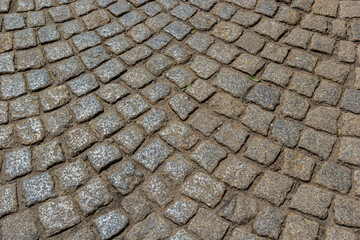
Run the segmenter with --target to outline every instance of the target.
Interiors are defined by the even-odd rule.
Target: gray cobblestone
[[[54,189],[54,183],[51,176],[47,173],[43,173],[45,174],[38,175],[28,179],[23,182],[22,187],[24,194],[27,206],[30,206],[36,203],[45,201],[51,197],[55,196]]]
[[[108,213],[103,215],[102,215],[94,220],[94,222],[100,234],[100,238],[103,239],[109,239],[123,230],[127,225],[129,220],[128,219],[125,215],[123,215],[116,211],[112,211]]]
[[[25,239],[39,239],[39,231],[35,224],[35,221],[31,215],[31,213],[28,209],[28,211],[20,212],[8,217],[8,218],[4,219],[2,226],[3,237],[10,240]]]
[[[107,173],[107,178],[110,183],[123,195],[130,193],[137,185],[139,185],[142,180],[143,174],[136,169],[134,164],[133,163],[128,161],[129,162],[122,162],[118,164],[111,170]]]
[[[89,171],[87,170],[85,162],[81,161],[82,160],[79,160],[72,162],[65,165],[55,171],[55,174],[59,180],[59,186],[61,190],[69,192],[76,190],[76,188],[83,184],[90,176]]]
[[[15,125],[14,129],[15,135],[20,143],[24,145],[30,145],[38,142],[44,139],[45,135],[45,134],[42,122],[41,122],[40,118],[36,117],[32,117],[34,118],[30,118],[23,120]]]
[[[87,155],[90,163],[93,168],[98,172],[112,164],[118,161],[122,158],[122,155],[119,149],[114,145],[103,144],[99,144],[88,151]]]
[[[121,131],[116,135],[115,134],[114,140],[119,144],[121,149],[125,152],[129,154],[132,154],[141,144],[144,140],[146,136],[144,131],[139,127],[135,126],[131,126],[126,128]]]
[[[15,74],[11,75],[1,76],[1,93],[4,100],[11,99],[22,95],[26,93],[26,87],[24,79],[22,75],[20,74]]]

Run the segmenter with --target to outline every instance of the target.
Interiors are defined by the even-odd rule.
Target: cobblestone
[[[103,239],[109,239],[120,232],[127,226],[128,222],[128,218],[124,215],[123,215],[116,211],[113,211],[106,214],[102,215],[94,220],[94,222],[100,234],[100,238]]]
[[[69,192],[74,191],[87,180],[90,176],[89,171],[87,170],[85,162],[81,161],[82,160],[77,160],[77,161],[69,163],[60,168],[56,170],[55,174],[59,180],[60,189]]]

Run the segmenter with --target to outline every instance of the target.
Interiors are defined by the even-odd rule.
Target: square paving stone
[[[291,148],[295,147],[300,137],[300,132],[302,129],[302,125],[296,122],[287,120],[277,119],[273,124],[271,135],[274,139],[280,142],[284,145]]]
[[[333,51],[335,43],[335,40],[331,38],[315,33],[312,38],[310,45],[310,50],[328,54],[331,54]]]
[[[56,140],[53,140],[53,141],[36,146],[33,150],[34,165],[37,170],[43,171],[53,166],[54,165],[65,161],[65,160],[61,146],[60,142]]]
[[[354,63],[356,59],[356,52],[355,48],[356,46],[354,43],[346,41],[340,41],[339,44],[339,48],[338,57],[340,61],[350,63]]]
[[[162,54],[158,54],[151,57],[145,64],[145,65],[149,70],[152,73],[157,76],[161,75],[163,72],[173,64],[173,61],[169,58]]]
[[[245,114],[244,114],[242,119],[242,123],[254,131],[259,133],[265,136],[267,135],[269,127],[274,118],[273,114],[267,111],[263,110],[259,107],[255,105],[252,104],[247,107]]]
[[[255,136],[249,143],[244,155],[245,156],[255,161],[265,165],[269,165],[273,163],[275,161],[279,154],[281,149],[280,145],[274,143],[267,139],[263,139],[257,136]]]
[[[312,96],[317,86],[318,86],[319,80],[316,76],[311,74],[300,72],[295,72],[292,79],[289,89],[294,91],[300,94],[305,96],[310,97]]]
[[[192,240],[196,239],[194,235],[183,229],[178,230],[174,235],[171,235],[173,236],[169,239],[172,240],[181,240],[185,239],[188,240]]]
[[[100,216],[95,219],[94,220],[95,226],[96,224],[97,229],[100,234],[100,238],[103,239],[109,239],[116,235],[125,229],[129,222],[128,218],[124,215],[117,211],[112,211],[110,212]]]
[[[319,223],[309,220],[299,215],[292,213],[290,213],[287,217],[285,225],[285,228],[283,232],[283,240],[313,240],[317,239],[318,232],[319,228]]]
[[[309,129],[304,130],[300,139],[299,143],[299,147],[303,148],[325,159],[328,158],[336,141],[336,137],[333,136],[329,134],[313,130],[314,129],[307,128]]]
[[[14,59],[14,54],[12,53],[3,53],[1,54],[0,55],[0,73],[13,73],[15,70],[13,59]]]
[[[139,61],[144,59],[150,56],[152,53],[151,49],[146,46],[142,45],[141,45],[133,48],[125,53],[123,53],[120,57],[123,61],[129,65],[134,65]]]
[[[262,75],[261,79],[263,80],[272,82],[282,87],[285,87],[288,83],[293,73],[293,71],[291,69],[275,63],[271,63],[266,66],[265,70]]]
[[[190,174],[194,167],[194,166],[191,162],[187,160],[181,155],[177,153],[174,154],[174,155],[167,159],[165,164],[163,168],[163,171],[167,177],[168,177],[173,181],[177,183],[182,183],[186,177]]]
[[[173,22],[164,28],[164,31],[176,38],[179,41],[185,38],[185,36],[189,34],[192,28],[188,25],[183,23],[184,22],[177,21],[175,21]]]
[[[360,225],[359,221],[360,215],[359,206],[360,208],[360,202],[356,199],[345,196],[337,195],[334,202],[335,221],[337,224],[346,226],[351,227],[359,227]]]
[[[30,48],[31,47],[35,47],[37,44],[35,33],[34,29],[32,28],[31,28],[15,32],[14,35],[14,47],[19,50],[22,49]]]
[[[289,45],[301,48],[306,49],[310,41],[312,34],[311,32],[300,28],[294,28],[290,33],[285,39],[284,42]]]
[[[172,110],[178,115],[181,120],[183,120],[187,119],[190,114],[197,108],[197,106],[194,101],[190,99],[187,95],[183,94],[177,94],[169,100],[169,104]]]
[[[190,158],[197,163],[207,171],[210,173],[213,171],[221,160],[227,157],[227,152],[217,145],[212,143],[209,141],[204,141],[191,153]]]
[[[136,161],[152,172],[173,152],[173,148],[169,147],[166,143],[159,139],[154,139],[146,145],[135,154],[134,159]]]
[[[237,194],[229,194],[224,197],[224,201],[221,205],[221,211],[219,212],[221,216],[237,224],[245,224],[251,220],[255,217],[259,210],[259,205],[257,200],[251,197],[245,195],[241,193]]]
[[[343,95],[343,98],[340,104],[340,108],[347,110],[356,114],[359,114],[360,112],[360,90],[350,89],[346,89]]]
[[[26,74],[26,81],[30,91],[37,91],[47,87],[51,85],[53,81],[49,73],[46,69],[41,69],[39,70],[35,70]]]
[[[100,28],[96,29],[96,32],[102,37],[106,38],[113,37],[113,36],[118,34],[124,31],[124,29],[119,23],[115,22],[110,22],[112,23],[109,23]]]
[[[246,97],[246,100],[258,104],[264,108],[268,110],[274,110],[277,105],[279,104],[280,96],[280,92],[277,90],[266,85],[261,84],[257,84],[250,92]]]
[[[39,10],[43,8],[51,7],[54,6],[54,1],[52,0],[35,0],[36,8]]]
[[[32,12],[27,12],[27,16],[26,18],[27,22],[27,26],[30,27],[40,27],[45,25],[45,17],[43,13],[44,12],[38,11],[30,11]]]
[[[60,6],[52,8],[49,9],[48,12],[50,16],[53,20],[53,21],[57,23],[59,22],[63,22],[72,19],[73,17],[69,6],[62,5],[64,6]]]
[[[165,75],[170,81],[171,81],[176,84],[179,88],[183,88],[190,84],[196,79],[196,75],[186,66],[180,65],[172,67],[170,70],[168,70]]]
[[[255,179],[260,173],[260,169],[256,166],[254,164],[250,164],[245,161],[241,158],[232,157],[221,162],[217,168],[214,173],[215,176],[225,182],[231,186],[241,190],[245,190],[248,189]]]
[[[341,129],[344,135],[347,135],[360,137],[360,116],[350,113],[344,113],[342,116],[343,121],[344,123],[342,129]]]
[[[102,46],[96,46],[98,47],[94,47],[85,51],[80,54],[81,59],[86,67],[89,69],[92,69],[98,66],[103,62],[109,59],[110,57],[106,52],[105,48]]]
[[[92,12],[87,15],[85,15],[82,19],[87,29],[90,30],[100,27],[104,25],[110,21],[110,19],[106,11],[102,9],[101,10],[97,10]]]
[[[242,26],[246,27],[250,27],[257,23],[260,20],[261,16],[261,15],[251,12],[246,11],[238,10],[231,19],[231,21],[241,25]],[[256,5],[256,1],[252,0],[250,1],[255,2]],[[240,1],[244,1],[245,2],[244,0],[240,0]],[[239,2],[239,0],[236,1]]]
[[[79,97],[88,93],[94,90],[99,87],[99,84],[98,84],[94,75],[90,73],[87,73],[69,82],[68,85],[71,90],[75,95]]]
[[[139,191],[134,191],[134,192],[122,198],[121,205],[130,216],[137,221],[144,219],[151,211],[152,205],[151,207],[150,201],[145,198],[143,194]]]
[[[346,239],[351,240],[356,240],[357,236],[351,232],[347,231],[344,230],[337,227],[328,227],[326,230],[326,240]]]
[[[213,14],[217,15],[219,17],[224,20],[230,20],[230,19],[236,11],[236,10],[235,6],[232,5],[224,2],[220,2],[216,4],[212,10],[211,10]]]
[[[215,17],[210,13],[205,12],[201,11],[202,12],[198,12],[188,21],[197,29],[202,30],[204,31],[209,30],[215,25],[217,21]]]
[[[0,149],[9,148],[13,145],[14,141],[14,136],[13,126],[11,125],[0,126]]]
[[[290,117],[298,120],[302,120],[305,116],[309,108],[309,103],[306,98],[301,97],[298,95],[288,91],[286,91],[283,95],[283,104],[281,110],[282,112],[285,117]]]
[[[337,19],[332,22],[333,27],[330,35],[333,36],[341,38],[345,38],[345,37],[347,33],[346,25],[346,21],[339,19]],[[354,21],[352,26],[357,26],[356,21],[355,23]]]
[[[257,5],[255,12],[271,17],[273,17],[277,11],[278,7],[278,5],[275,1],[271,0],[261,0]]]
[[[191,48],[197,51],[201,52],[205,52],[208,48],[214,41],[214,38],[211,36],[205,33],[197,32],[194,33],[196,34],[191,35],[187,41],[186,42],[187,45]]]
[[[62,83],[68,80],[73,77],[75,77],[79,75],[84,72],[84,68],[81,64],[79,58],[74,56],[54,64],[50,67],[52,72],[57,78],[60,82],[61,83]]]
[[[4,238],[8,240],[29,239],[33,240],[34,239],[39,239],[40,235],[37,227],[30,211],[31,210],[27,210],[27,211],[20,212],[10,216],[4,219],[1,227],[2,229],[2,234]]]
[[[245,142],[249,134],[245,131],[235,124],[228,123],[224,125],[223,125],[218,132],[214,136],[217,142],[221,144],[226,146],[234,152],[238,152]]]
[[[138,171],[133,163],[129,161],[123,162],[125,161],[122,161],[107,172],[107,179],[112,186],[123,195],[125,195],[131,192],[135,187],[141,183],[143,175],[142,173]]]
[[[257,72],[259,72],[265,64],[265,61],[260,58],[250,54],[246,53],[245,53],[241,55],[230,65],[235,69],[240,70],[253,76],[255,76]]]
[[[239,25],[230,22],[222,21],[215,26],[211,34],[227,42],[233,42],[237,40],[243,32],[242,29]]]
[[[4,29],[7,31],[15,30],[24,28],[26,26],[24,18],[21,14],[15,13],[11,13],[13,14],[5,14],[4,17]]]
[[[117,17],[129,11],[131,5],[127,2],[125,0],[121,0],[111,5],[107,8],[113,15]]]
[[[11,33],[4,33],[0,34],[0,53],[2,53],[10,50],[13,49],[13,34]]]
[[[22,188],[26,202],[26,206],[30,206],[36,203],[42,202],[54,196],[55,196],[54,189],[54,182],[52,179],[51,175],[47,173],[43,173],[45,174],[38,175],[30,178],[26,180],[22,183]]]
[[[124,86],[120,84],[116,83],[108,83],[100,88],[96,93],[101,99],[108,103],[112,104],[117,102],[117,101],[130,94],[129,90]]]
[[[71,6],[74,10],[77,15],[80,16],[86,14],[91,11],[97,8],[95,6],[93,0],[80,0],[71,4]]]
[[[14,128],[15,134],[15,135],[20,143],[24,145],[30,145],[38,142],[42,140],[45,136],[43,125],[39,117],[35,117],[33,118],[29,118],[20,122],[17,123]]]
[[[167,116],[166,112],[162,109],[153,108],[136,122],[138,124],[143,127],[146,133],[149,134],[154,132],[160,129],[164,124],[166,120]]]
[[[243,228],[235,228],[232,232],[230,236],[229,240],[240,240],[238,239],[245,240],[258,240],[258,236],[252,233],[251,233]]]
[[[283,45],[276,44],[269,42],[267,43],[266,43],[264,48],[261,53],[260,56],[266,59],[279,63],[283,63],[283,62],[287,55],[290,48],[286,46],[281,46]]]
[[[211,240],[220,240],[224,236],[226,232],[229,227],[229,224],[208,210],[204,208],[200,208],[198,212],[194,218],[193,218],[189,224],[189,229],[197,235],[201,237],[201,238],[205,238]]]
[[[97,139],[94,132],[89,129],[91,128],[83,127],[79,127],[74,129],[67,132],[64,137],[65,141],[65,144],[71,156],[73,156],[77,155],[84,150],[94,144],[97,140]]]
[[[216,1],[214,0],[190,0],[190,3],[202,9],[203,10],[208,11],[215,5]]]
[[[1,3],[0,12],[8,12],[10,8],[10,5],[11,1],[9,0],[2,0]]]
[[[141,94],[147,98],[150,102],[150,103],[154,104],[163,99],[169,94],[170,94],[171,90],[170,85],[166,82],[158,82],[156,83],[151,85],[145,88],[141,91]]]
[[[127,69],[125,67],[118,59],[114,58],[104,63],[94,70],[94,72],[101,82],[106,83],[116,78],[117,77]]]
[[[177,44],[173,44],[167,48],[165,54],[169,56],[174,59],[177,63],[181,63],[185,62],[191,58],[192,54],[186,47],[182,47],[181,45]]]
[[[17,63],[17,69],[21,71],[24,70],[35,68],[40,68],[44,66],[45,64],[45,59],[43,55],[43,54],[39,48],[35,48],[27,50],[19,51],[15,54],[15,60]]]
[[[72,162],[62,166],[63,167],[56,169],[55,174],[59,181],[59,188],[64,191],[69,192],[75,191],[78,187],[84,183],[89,177],[90,179],[90,174],[88,170],[85,162],[81,160],[77,160],[77,161]]]
[[[340,111],[339,110],[332,107],[323,107],[321,106],[316,108],[309,111],[307,115],[305,120],[305,124],[319,130],[322,130],[327,132],[333,134],[337,133],[337,120],[340,115]]]
[[[145,132],[139,127],[135,125],[133,126],[127,127],[114,136],[114,140],[119,144],[121,149],[125,152],[129,154],[131,154],[141,145],[144,140],[146,136]]]
[[[328,209],[331,203],[334,194],[329,191],[313,186],[304,184],[299,187],[291,201],[290,207],[306,214],[308,214],[324,219],[328,216]]]
[[[310,181],[316,163],[315,159],[310,156],[308,156],[298,151],[290,149],[284,149],[283,159],[284,163],[281,170],[281,173],[290,176],[300,179],[304,181]]]
[[[234,119],[238,117],[243,111],[244,106],[243,105],[240,99],[237,99],[233,97],[229,94],[222,92],[218,92],[210,99],[209,104],[211,106],[211,110],[215,112],[226,116]]]
[[[27,11],[34,10],[35,6],[33,1],[23,0],[19,0],[17,4],[17,12],[23,12]]]
[[[70,92],[66,86],[67,85],[61,85],[59,86],[53,87],[41,92],[39,96],[43,111],[50,111],[62,106],[66,104],[71,101],[71,96]]]
[[[165,26],[172,22],[171,21],[171,16],[167,13],[161,13],[153,17],[146,19],[145,24],[151,29],[155,32],[159,32],[161,30],[165,28]],[[173,36],[177,34],[180,34],[176,36],[182,36],[180,35],[184,33],[180,31],[186,30],[187,26],[187,25],[181,22],[177,21],[175,21],[171,26],[166,29],[166,32]]]
[[[49,26],[45,26],[38,29],[38,36],[40,43],[44,44],[45,43],[52,42],[58,40],[60,40],[60,34],[57,29],[55,25],[47,25]]]
[[[99,172],[105,168],[118,161],[122,158],[122,154],[118,148],[114,145],[104,144],[105,143],[95,146],[87,152],[88,159],[92,167],[98,172]]]
[[[170,236],[171,232],[171,229],[169,224],[161,217],[155,213],[152,213],[144,220],[134,225],[127,233],[127,239],[132,240],[138,240],[146,238],[155,239],[164,239],[169,236]]]
[[[245,32],[239,39],[235,44],[239,47],[243,49],[252,54],[255,54],[259,52],[263,47],[265,43],[265,39],[254,33],[250,32]]]
[[[146,40],[151,37],[152,33],[152,32],[145,24],[141,23],[142,24],[139,24],[130,29],[127,33],[136,43],[141,43],[145,41]]]
[[[286,61],[286,64],[292,67],[296,67],[297,68],[306,70],[310,72],[313,70],[317,62],[318,58],[306,52],[299,50],[295,49],[292,49],[289,54]]]
[[[130,69],[120,77],[121,79],[122,80],[131,87],[134,88],[140,88],[148,84],[155,79],[155,76],[147,70],[145,68],[139,67],[135,67],[137,68]]]
[[[69,57],[73,55],[73,51],[69,44],[66,42],[62,42],[60,41],[58,42],[46,45],[43,49],[44,49],[46,57],[49,62],[53,62]]]
[[[9,75],[3,76],[1,78],[1,94],[3,99],[6,100],[14,98],[22,95],[26,93],[26,87],[24,79],[22,75],[18,73],[18,74]]]
[[[155,2],[148,2],[150,3],[145,4],[142,8],[145,13],[146,14],[151,17],[155,16],[157,14],[162,11],[161,5]]]
[[[70,111],[65,107],[58,110],[45,114],[42,118],[45,127],[48,133],[52,135],[57,136],[64,132],[69,126],[72,120],[72,117]]]
[[[0,216],[2,217],[11,213],[13,213],[18,210],[18,205],[16,189],[16,185],[14,184],[8,185],[2,185],[0,188],[0,201],[1,199],[0,208]]]
[[[332,80],[341,84],[345,81],[347,77],[350,70],[348,65],[342,64],[339,63],[332,60],[326,60],[328,61],[323,61],[319,63],[315,69],[315,73],[321,76],[322,77]]]
[[[187,4],[181,3],[173,9],[171,10],[171,14],[176,17],[184,21],[191,17],[192,16],[196,13],[197,9],[190,6]]]
[[[162,33],[159,33],[144,43],[153,49],[155,50],[159,50],[166,46],[171,40],[171,37],[166,34]]]
[[[338,159],[346,163],[352,164],[357,166],[360,165],[359,157],[360,155],[360,141],[358,138],[348,137],[343,137],[341,140],[340,144],[340,148],[338,156]]]
[[[282,225],[283,219],[284,218],[282,214],[278,209],[271,207],[267,207],[261,211],[257,216],[254,223],[254,231],[259,235],[264,237],[268,237],[274,239],[278,238],[281,232]]]
[[[142,184],[142,191],[146,194],[149,199],[150,200],[154,202],[163,208],[170,202],[171,202],[173,197],[172,193],[164,181],[159,177],[154,175],[150,177],[147,181]]]
[[[221,182],[213,178],[206,174],[201,172],[197,172],[186,180],[181,189],[182,194],[204,203],[208,206],[212,208],[216,206],[220,201],[225,191],[225,185]]]
[[[199,102],[203,102],[215,93],[216,89],[205,81],[201,79],[197,79],[188,89],[187,88],[185,92],[190,95],[194,98]]]
[[[39,219],[41,223],[45,229],[47,235],[52,235],[71,227],[77,224],[81,221],[79,216],[76,211],[74,203],[71,196],[62,196],[47,202],[39,206],[38,210],[39,212]]]
[[[89,227],[85,227],[77,231],[66,239],[67,240],[95,240],[95,236],[92,230],[89,229]]]
[[[237,56],[240,54],[240,51],[234,46],[226,44],[222,41],[220,41],[214,44],[208,49],[207,54],[208,55],[213,58],[219,62],[224,64],[228,64],[232,62],[235,58]]]
[[[136,11],[132,11],[128,13],[127,13],[119,18],[120,23],[126,28],[129,28],[136,25],[137,24],[145,20],[146,18],[144,15]]]
[[[293,185],[293,181],[289,178],[277,173],[271,172],[267,172],[261,179],[259,183],[256,186],[254,193],[257,197],[264,199],[276,205],[277,206],[279,206],[283,204],[285,200],[287,195],[291,189]]]
[[[275,41],[278,41],[279,39],[288,29],[284,24],[276,22],[273,20],[263,18],[259,23],[255,26],[254,31],[260,34],[260,35],[264,35],[269,37]]]
[[[189,121],[189,124],[197,130],[199,131],[206,136],[208,136],[218,127],[223,123],[221,119],[215,114],[212,112],[208,110],[201,109],[197,111],[196,112]]]
[[[91,128],[97,132],[101,137],[103,139],[108,137],[116,132],[123,127],[124,127],[125,123],[123,119],[114,111],[108,111],[97,118],[91,121],[90,124]]]
[[[125,119],[130,120],[136,118],[149,109],[149,107],[145,100],[138,94],[135,94],[125,99],[120,101],[117,105],[117,110]]]
[[[115,0],[98,0],[96,1],[99,7],[104,8],[108,7],[109,5],[117,1]]]
[[[279,13],[279,20],[280,22],[284,22],[288,24],[294,25],[298,24],[301,19],[301,17],[300,12],[290,7],[286,6],[280,6]]]
[[[215,61],[206,57],[198,55],[199,56],[196,56],[194,60],[191,64],[190,66],[193,71],[200,77],[206,79],[210,78],[213,74],[219,70],[219,64]]]
[[[89,31],[89,32],[82,33],[74,36],[72,39],[73,42],[76,47],[79,51],[82,51],[100,44],[101,42],[101,40],[99,36],[93,31]]]
[[[131,48],[135,45],[133,41],[128,37],[124,34],[119,34],[121,35],[118,35],[105,41],[105,45],[108,46],[110,50],[116,54],[120,54]]]
[[[87,215],[88,215],[94,212],[100,207],[106,205],[112,200],[112,196],[110,192],[108,190],[104,182],[98,178],[94,178],[90,180],[76,192],[76,199],[82,211]]]

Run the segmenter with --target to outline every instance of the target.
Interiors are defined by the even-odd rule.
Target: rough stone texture
[[[284,174],[297,178],[298,178],[304,181],[308,181],[310,180],[316,163],[314,159],[313,158],[295,150],[288,149],[284,149],[284,164],[281,170]]]
[[[163,239],[169,236],[171,233],[170,225],[161,217],[155,213],[152,213],[144,220],[140,222],[133,226],[127,234],[127,238],[130,240],[138,240],[146,238],[155,239]]]
[[[313,240],[317,239],[317,235],[319,230],[319,224],[316,222],[307,219],[299,215],[292,213],[291,213],[287,216],[286,220],[285,227],[283,234],[283,239],[286,240],[294,239],[299,240]]]
[[[359,208],[360,204],[358,200],[349,197],[343,196],[337,195],[339,196],[336,196],[334,204],[335,222],[341,225],[347,226],[350,227],[359,227],[360,223],[359,222],[359,216],[360,212],[358,206]]]

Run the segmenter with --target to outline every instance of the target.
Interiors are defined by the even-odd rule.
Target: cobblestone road
[[[89,0],[0,0],[0,159],[2,165],[0,175],[0,235],[3,240],[34,240],[38,239],[71,240],[115,239],[120,240],[163,239],[179,240],[202,239],[252,240],[267,239],[298,240],[355,240],[360,238],[360,50],[360,1],[314,0]]]

